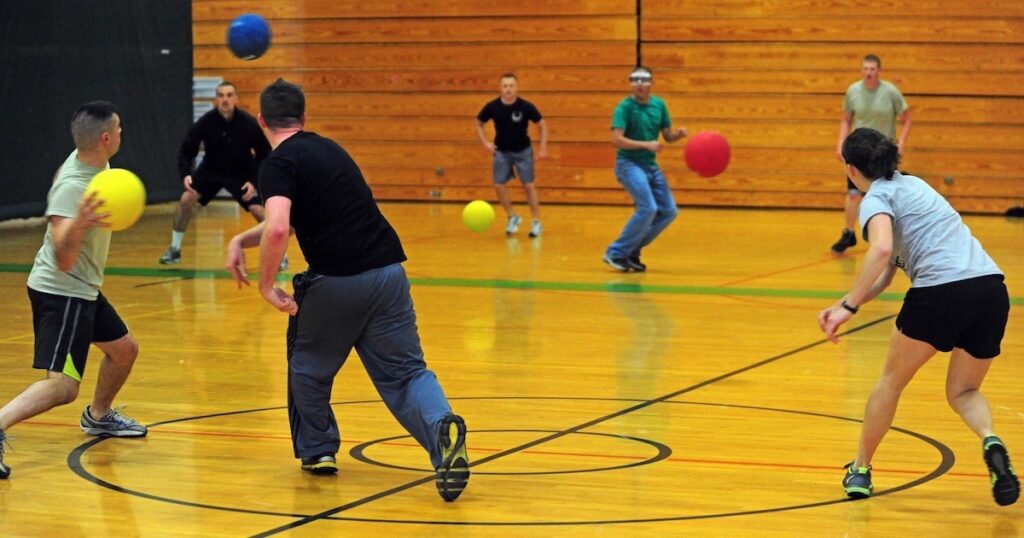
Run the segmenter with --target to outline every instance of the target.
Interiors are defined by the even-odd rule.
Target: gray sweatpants
[[[416,325],[408,278],[399,263],[351,276],[339,277],[304,273],[294,276],[293,283],[299,310],[290,320],[288,330],[288,408],[295,457],[303,458],[336,453],[340,447],[340,432],[330,403],[331,391],[335,376],[354,347],[378,392],[391,412],[405,429],[427,450],[434,468],[440,464],[441,456],[438,444],[438,423],[452,412],[448,401],[433,372],[426,368]]]

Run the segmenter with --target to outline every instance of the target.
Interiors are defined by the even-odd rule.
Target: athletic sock
[[[180,232],[178,231],[172,230],[172,237],[171,246],[175,248],[175,249],[180,251],[183,240],[185,233],[184,231]]]

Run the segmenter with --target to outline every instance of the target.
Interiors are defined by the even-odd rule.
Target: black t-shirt
[[[178,160],[179,173],[182,178],[192,173],[193,162],[202,143],[205,151],[201,167],[223,176],[237,179],[243,182],[255,180],[260,164],[270,152],[271,148],[255,118],[237,107],[230,121],[225,120],[215,107],[201,116],[189,130],[179,149]]]
[[[485,123],[493,118],[496,134],[494,143],[498,150],[503,151],[518,152],[530,147],[531,141],[528,135],[528,124],[527,120],[536,123],[542,119],[541,112],[531,103],[521,98],[517,98],[511,105],[504,104],[499,97],[487,103],[477,115],[478,122]]]
[[[335,142],[311,132],[302,131],[283,141],[264,161],[259,174],[259,190],[264,200],[277,196],[288,197],[292,202],[290,221],[311,272],[330,276],[348,276],[405,261],[406,257],[397,234],[381,213],[359,168],[346,151]]]

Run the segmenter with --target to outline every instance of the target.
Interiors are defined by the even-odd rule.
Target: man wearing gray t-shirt
[[[57,172],[48,195],[46,214],[48,224],[43,244],[36,257],[28,279],[28,294],[32,307],[35,342],[33,367],[46,371],[46,377],[32,384],[0,409],[0,479],[7,479],[12,471],[4,462],[6,430],[18,423],[55,407],[73,402],[78,396],[90,344],[96,345],[104,354],[99,370],[94,397],[81,415],[80,426],[85,433],[98,436],[141,437],[146,435],[147,428],[112,407],[113,400],[128,377],[138,353],[138,344],[116,311],[100,291],[111,235],[103,208],[103,191],[82,197],[89,182],[96,174],[109,167],[108,159],[118,152],[121,141],[120,117],[115,105],[104,101],[94,101],[81,106],[72,117],[71,130],[76,147]]]
[[[861,69],[862,79],[850,85],[846,91],[836,152],[837,159],[843,163],[842,147],[846,138],[853,129],[864,127],[875,129],[891,139],[896,140],[896,126],[897,120],[901,125],[898,141],[899,152],[902,156],[909,135],[911,123],[909,107],[905,99],[896,86],[880,79],[881,61],[877,55],[869,54],[864,57]],[[831,247],[833,252],[840,253],[856,244],[855,225],[859,204],[864,195],[847,177],[847,195],[845,203],[845,227],[839,240]]]

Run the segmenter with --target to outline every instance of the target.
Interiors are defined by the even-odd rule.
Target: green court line
[[[836,299],[844,295],[846,291],[775,288],[744,288],[627,283],[620,282],[600,283],[532,281],[492,279],[430,278],[414,277],[409,281],[416,286],[506,289],[562,291],[626,293],[761,297],[790,298]],[[223,270],[203,270],[152,268],[131,268],[107,267],[105,274],[111,276],[196,279],[232,279],[231,274]],[[32,266],[28,264],[0,264],[0,272],[15,273],[28,273]],[[876,300],[891,302],[903,301],[903,292],[888,292],[880,295]],[[1011,305],[1024,305],[1024,297],[1010,297]],[[290,275],[283,273],[278,275],[277,280],[286,281],[290,279]]]
[[[121,276],[136,277],[194,279],[233,279],[232,275],[225,270],[204,270],[157,268],[137,268],[107,267],[104,272],[105,276]],[[0,264],[0,273],[29,273],[32,266],[28,264]],[[277,275],[277,281],[285,281],[290,280],[291,276],[285,272]],[[250,274],[250,280],[259,275]]]

